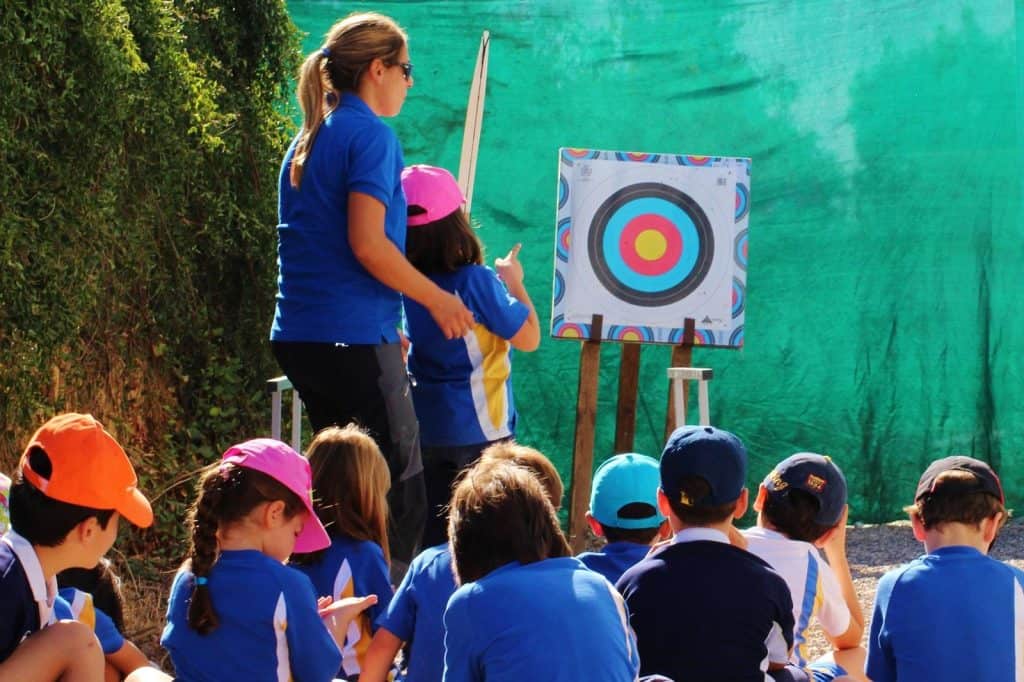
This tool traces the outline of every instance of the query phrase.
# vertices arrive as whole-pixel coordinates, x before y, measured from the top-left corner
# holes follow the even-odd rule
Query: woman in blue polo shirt
[[[389,501],[393,521],[391,542],[393,563],[400,574],[412,557],[424,522],[425,497],[416,421],[398,335],[403,294],[425,306],[448,337],[465,335],[473,323],[472,313],[454,296],[431,282],[404,259],[407,207],[399,178],[404,164],[400,143],[381,117],[397,116],[413,83],[406,34],[390,17],[363,12],[338,21],[327,34],[324,47],[308,56],[302,66],[297,95],[304,114],[303,126],[284,158],[279,181],[278,295],[271,337],[274,355],[303,400],[314,430],[355,420],[371,432],[388,461],[393,481]]]

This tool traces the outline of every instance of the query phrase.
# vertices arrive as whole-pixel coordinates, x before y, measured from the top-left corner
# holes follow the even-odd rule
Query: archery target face
[[[625,163],[602,159],[579,159],[567,170],[571,208],[568,239],[574,247],[569,251],[565,309],[565,322],[589,322],[593,313],[602,313],[607,321],[623,326],[679,327],[684,319],[691,316],[702,329],[730,330],[734,295],[732,277],[736,206],[736,181],[732,169],[721,166],[686,166],[644,163]]]

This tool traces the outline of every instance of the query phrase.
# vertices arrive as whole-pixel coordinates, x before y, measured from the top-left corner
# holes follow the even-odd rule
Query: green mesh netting
[[[1017,303],[1024,253],[1020,216],[1022,76],[1018,36],[1024,26],[1011,0],[745,3],[599,0],[378,3],[288,2],[311,51],[334,20],[354,10],[373,9],[395,16],[409,31],[416,83],[395,126],[409,162],[457,168],[469,82],[482,29],[492,31],[490,73],[473,211],[492,259],[522,240],[527,283],[543,321],[550,313],[558,147],[563,146],[654,152],[750,156],[754,161],[744,350],[695,349],[694,365],[713,367],[711,422],[739,433],[750,449],[753,486],[779,458],[801,449],[829,453],[842,465],[850,482],[852,516],[865,522],[896,518],[928,460],[958,452],[991,461],[1002,474],[1011,506],[1024,503],[1024,373],[1014,354],[1024,348],[1024,329]],[[537,353],[516,355],[514,376],[522,440],[553,456],[567,480],[571,464],[579,349],[576,342],[546,339]],[[660,450],[667,394],[667,348],[644,348],[635,449],[655,454]],[[609,344],[602,352],[596,461],[612,453],[619,348]]]

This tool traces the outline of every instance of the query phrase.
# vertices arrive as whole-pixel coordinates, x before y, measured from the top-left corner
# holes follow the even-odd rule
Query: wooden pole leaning
[[[457,182],[466,199],[465,210],[467,216],[471,214],[472,203],[485,100],[489,54],[489,31],[485,30],[482,34],[476,62],[470,87],[458,173]]]
[[[592,316],[589,338],[583,342],[581,350],[578,386],[569,513],[569,540],[574,553],[583,551],[586,535],[585,515],[588,508],[593,471],[594,450],[601,340],[603,316],[596,314]]]

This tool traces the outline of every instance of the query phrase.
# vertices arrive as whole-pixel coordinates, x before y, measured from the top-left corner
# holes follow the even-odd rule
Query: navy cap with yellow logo
[[[763,484],[769,494],[775,497],[784,497],[790,490],[797,489],[813,496],[819,502],[819,508],[814,520],[819,524],[826,526],[835,525],[841,517],[847,501],[847,484],[843,473],[829,456],[813,453],[804,452],[791,455],[777,465],[764,480]]]
[[[709,426],[684,426],[675,430],[669,438],[663,451],[660,463],[661,488],[667,497],[679,500],[684,506],[697,507],[711,507],[727,504],[738,499],[745,484],[747,468],[747,453],[741,441],[732,433]],[[686,476],[695,476],[705,479],[711,491],[701,499],[691,499],[680,491],[680,482]]]

